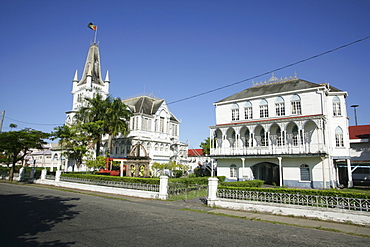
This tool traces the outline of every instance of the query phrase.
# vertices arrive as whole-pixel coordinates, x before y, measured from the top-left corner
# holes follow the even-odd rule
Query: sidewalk
[[[202,211],[206,213],[229,216],[238,217],[250,220],[257,220],[277,224],[284,224],[293,226],[313,228],[321,230],[327,230],[359,235],[370,237],[370,227],[360,226],[350,224],[330,222],[311,219],[307,219],[296,217],[281,216],[275,215],[235,210],[218,208],[207,207],[204,203],[204,197],[187,201],[166,201],[156,200],[152,202],[170,204],[180,209],[184,209]],[[114,194],[105,193],[66,188],[66,190],[73,192],[99,196],[112,198],[113,199],[121,199],[138,202],[151,200],[152,199],[147,199]],[[37,184],[34,185],[44,187],[52,187],[54,186]],[[59,189],[64,189],[61,187],[53,187]]]

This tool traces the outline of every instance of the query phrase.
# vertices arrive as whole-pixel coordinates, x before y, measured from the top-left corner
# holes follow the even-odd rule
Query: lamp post
[[[356,127],[358,125],[357,122],[357,117],[356,108],[360,105],[352,105],[350,106],[354,108],[355,123]]]

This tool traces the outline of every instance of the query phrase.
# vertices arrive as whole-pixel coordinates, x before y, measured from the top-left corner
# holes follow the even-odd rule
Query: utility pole
[[[358,125],[357,121],[357,117],[356,108],[360,105],[352,105],[350,106],[354,108],[355,123],[356,127]]]
[[[0,134],[2,131],[2,127],[4,119],[5,111],[4,109],[1,113],[0,111]]]

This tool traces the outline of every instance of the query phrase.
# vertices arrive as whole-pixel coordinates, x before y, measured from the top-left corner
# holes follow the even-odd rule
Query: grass
[[[173,195],[169,195],[168,201],[169,200],[174,200],[172,201],[183,200],[187,200],[199,197],[207,197],[207,189],[203,189],[201,190],[196,190],[190,191],[186,193]]]
[[[370,194],[370,186],[356,186],[352,188],[349,188],[343,189],[343,191],[348,192],[355,193],[359,193]]]

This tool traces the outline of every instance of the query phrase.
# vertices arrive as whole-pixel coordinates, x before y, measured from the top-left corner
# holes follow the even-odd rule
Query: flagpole
[[[94,39],[94,43],[96,44],[97,30],[98,30],[97,27],[95,32]]]

